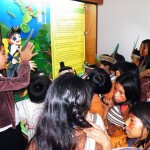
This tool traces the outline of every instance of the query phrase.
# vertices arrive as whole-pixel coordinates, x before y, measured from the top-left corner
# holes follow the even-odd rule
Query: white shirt
[[[41,114],[43,110],[44,102],[42,103],[34,103],[32,102],[28,99],[21,101],[16,103],[17,106],[19,110],[19,114],[21,121],[23,121],[25,124],[26,128],[28,131],[28,141],[30,141],[30,140],[34,135],[35,131],[38,121],[39,117]]]

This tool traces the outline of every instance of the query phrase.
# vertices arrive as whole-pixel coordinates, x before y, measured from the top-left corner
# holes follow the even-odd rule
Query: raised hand
[[[33,43],[31,43],[29,42],[26,47],[24,51],[19,50],[20,56],[21,61],[28,60],[29,61],[32,57],[36,55],[38,53],[33,53],[34,46]]]

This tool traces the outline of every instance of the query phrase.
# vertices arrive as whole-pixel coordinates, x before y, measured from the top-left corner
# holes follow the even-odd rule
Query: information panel
[[[51,14],[50,12],[51,18],[51,28],[52,58],[52,66],[53,78],[57,78],[60,67],[59,63],[64,60],[65,66],[69,66],[76,70],[77,74],[83,73],[84,70],[83,67],[84,62],[85,58],[85,34],[84,36],[85,28],[85,16],[84,3],[72,1],[67,1],[62,4],[62,3],[55,2],[51,3]]]

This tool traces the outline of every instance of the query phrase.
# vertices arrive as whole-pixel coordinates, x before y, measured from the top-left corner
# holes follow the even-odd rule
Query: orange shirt
[[[91,104],[89,111],[92,113],[96,113],[100,115],[101,117],[103,114],[103,110],[102,103],[99,96],[97,95],[99,94],[94,94]]]

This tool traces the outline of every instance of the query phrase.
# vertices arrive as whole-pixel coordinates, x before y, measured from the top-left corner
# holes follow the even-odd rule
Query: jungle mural
[[[18,48],[22,47],[30,34],[33,29],[34,31],[30,42],[34,43],[35,46],[34,51],[39,53],[32,60],[34,61],[37,66],[37,70],[44,73],[45,75],[50,76],[51,76],[52,69],[51,46],[51,41],[50,34],[51,36],[50,25],[50,9],[47,4],[49,0],[36,0],[36,4],[34,1],[16,0],[5,0],[1,1],[0,2],[0,6],[4,7],[1,7],[0,18],[0,23],[3,41],[4,45],[5,45],[5,49],[8,54],[9,58],[8,63],[8,67],[9,69],[9,65],[15,58],[18,64],[19,62],[17,57]],[[9,75],[14,77],[15,73],[10,73],[12,75]]]

